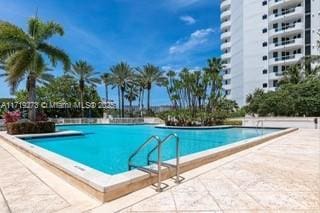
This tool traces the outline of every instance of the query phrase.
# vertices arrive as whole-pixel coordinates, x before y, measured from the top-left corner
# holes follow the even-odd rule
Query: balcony
[[[222,22],[221,25],[221,30],[223,30],[230,27],[231,25],[231,20],[227,20],[229,21]]]
[[[270,0],[269,3],[269,10],[272,10],[277,7],[286,7],[284,6],[292,4],[296,3],[299,4],[297,3],[301,3],[304,1],[302,0]]]
[[[221,46],[221,50],[225,50],[226,49],[231,48],[231,43],[229,40],[228,42],[222,43]]]
[[[271,86],[271,87],[265,89],[265,92],[272,91],[276,91],[277,89],[277,87],[275,87]]]
[[[294,64],[298,62],[303,56],[303,54],[294,54],[296,55],[280,56],[282,57],[271,58],[270,61],[270,65],[282,65],[286,64],[284,65]]]
[[[223,68],[223,70],[230,69],[231,69],[231,63],[230,62],[228,63],[224,63]]]
[[[291,48],[302,47],[304,44],[304,42],[302,38],[296,38],[298,39],[293,39],[286,41],[282,42],[274,43],[270,45],[269,51],[275,51],[282,50],[286,49],[286,50]]]
[[[222,33],[220,37],[222,41],[223,40],[231,37],[231,32],[229,31]]]
[[[304,29],[304,27],[302,23],[294,23],[296,24],[292,24],[288,26],[282,27],[281,27],[274,29],[271,30],[269,35],[273,37],[274,36],[278,36],[282,34],[287,34],[291,33],[302,32]]]
[[[228,74],[224,74],[223,76],[223,80],[228,80],[232,78],[230,77],[232,77],[230,73]]]
[[[273,73],[269,73],[269,79],[272,80],[278,80],[282,78],[283,76],[283,74],[279,72],[271,72]]]
[[[222,0],[220,5],[220,9],[221,11],[226,9],[226,8],[230,7],[231,3],[231,0]]]
[[[231,57],[231,53],[229,52],[230,53],[225,53],[221,55],[221,59],[223,60],[232,58]]]
[[[225,84],[221,87],[225,90],[231,90],[231,84]]]
[[[231,16],[231,10],[226,10],[222,12],[221,11],[220,19],[227,18]]]
[[[298,6],[300,7],[291,8],[283,12],[271,15],[270,18],[270,23],[278,21],[282,19],[286,18],[287,21],[290,18],[296,18],[303,17],[304,15],[304,8],[302,6]]]

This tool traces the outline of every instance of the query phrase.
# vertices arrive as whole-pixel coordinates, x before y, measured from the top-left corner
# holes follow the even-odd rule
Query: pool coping
[[[56,137],[69,136],[74,136],[83,135],[83,132],[79,131],[70,130],[66,130],[64,131],[58,131],[51,133],[46,133],[32,134],[28,134],[14,135],[15,137],[23,139],[40,138]]]
[[[163,125],[159,124],[161,125],[156,125],[155,128],[165,129],[169,129],[186,130],[206,130],[221,129],[234,128],[234,126],[230,125],[225,125],[209,126],[190,126],[192,127],[184,126],[171,126]]]
[[[29,143],[5,132],[0,132],[0,137],[10,144],[18,148],[32,158],[37,159],[40,163],[48,168],[55,173],[61,176],[70,183],[80,188],[99,200],[104,202],[113,200],[150,185],[156,182],[157,176],[146,173],[136,169],[118,174],[112,175],[107,174],[57,154],[45,149]],[[248,139],[242,140],[237,142],[187,155],[180,158],[180,170],[182,173],[230,155],[241,151],[265,142],[269,140],[289,133],[297,130],[297,128],[291,128]],[[164,168],[161,170],[163,179],[166,179],[174,176],[174,169]],[[175,159],[173,159],[165,162],[169,163],[174,163]]]

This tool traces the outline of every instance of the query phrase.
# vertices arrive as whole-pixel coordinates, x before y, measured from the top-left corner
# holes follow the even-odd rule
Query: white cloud
[[[195,24],[196,22],[196,21],[193,17],[189,16],[181,16],[180,19],[182,21],[186,24],[189,25]]]
[[[189,38],[183,41],[180,40],[176,42],[177,43],[169,48],[169,53],[172,54],[184,53],[191,50],[196,48],[200,46],[208,41],[209,37],[214,31],[212,28],[208,28],[206,29],[201,29],[194,32],[189,36]]]
[[[171,0],[178,6],[183,7],[191,5],[195,3],[200,2],[200,0]]]

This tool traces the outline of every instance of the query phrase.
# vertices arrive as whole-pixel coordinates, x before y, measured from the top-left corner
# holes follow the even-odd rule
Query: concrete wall
[[[258,118],[244,118],[242,121],[244,126],[256,127],[258,122],[260,122],[258,127],[262,127],[262,122],[264,127],[285,127],[302,128],[313,129],[317,128],[320,129],[320,118],[318,118],[318,123],[316,126],[314,122],[315,117],[264,117],[260,117]]]

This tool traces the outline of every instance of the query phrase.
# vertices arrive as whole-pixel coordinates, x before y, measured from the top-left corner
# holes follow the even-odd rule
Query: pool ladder
[[[152,136],[149,138],[129,157],[128,162],[128,169],[131,170],[134,168],[146,172],[150,174],[156,174],[157,176],[157,183],[156,187],[157,187],[156,191],[159,192],[168,187],[168,185],[161,182],[162,174],[162,170],[161,172],[162,167],[173,168],[175,169],[176,173],[175,183],[180,183],[182,179],[180,179],[180,161],[179,163],[180,157],[179,151],[180,147],[179,148],[180,144],[179,138],[176,134],[170,134],[162,140],[157,136]],[[166,142],[170,140],[171,138],[175,138],[176,144],[176,165],[163,162],[161,158],[162,152],[162,145]],[[148,167],[139,166],[132,163],[133,158],[145,147],[150,143],[154,141],[158,142],[157,143],[157,144],[152,150],[148,152],[147,159]],[[151,160],[151,156],[156,150],[158,154],[158,156],[157,160]],[[151,169],[149,165],[153,163],[157,164],[157,169]],[[163,187],[160,186],[164,184],[165,186]]]
[[[263,132],[264,128],[264,120],[258,120],[256,124],[256,131],[258,131],[259,127],[259,123],[261,125],[262,131],[261,132],[263,136],[263,134],[264,130]]]

